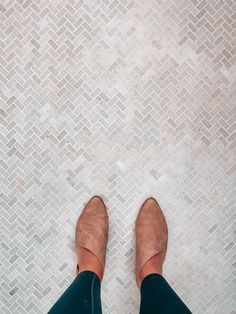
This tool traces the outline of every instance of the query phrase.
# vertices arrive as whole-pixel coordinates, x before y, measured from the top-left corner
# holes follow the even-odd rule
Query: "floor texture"
[[[45,313],[75,277],[74,229],[76,221],[85,203],[93,194],[102,194],[107,205],[110,218],[110,229],[106,271],[102,289],[103,310],[105,314],[138,314],[139,293],[134,280],[134,222],[141,203],[148,196],[156,197],[164,211],[169,227],[169,247],[164,273],[169,282],[194,313],[236,313],[234,256],[235,250],[233,229],[235,225],[235,151],[234,131],[236,92],[236,1],[196,0],[185,1],[139,0],[95,0],[2,0],[0,4],[0,62],[1,180],[1,313]]]

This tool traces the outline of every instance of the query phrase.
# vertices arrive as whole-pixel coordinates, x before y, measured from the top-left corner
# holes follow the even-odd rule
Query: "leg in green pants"
[[[183,302],[169,285],[162,275],[156,274],[151,274],[146,276],[142,282],[140,289],[141,297],[140,314],[191,314],[191,312]]]
[[[48,313],[51,314],[101,314],[102,312],[101,306],[100,289],[100,281],[98,276],[94,272],[90,271],[85,271],[80,273],[64,293],[54,305]]]
[[[55,304],[49,312],[49,314],[102,314],[100,291],[100,281],[97,275],[91,271],[85,271],[80,273],[70,286]],[[191,314],[191,312],[183,302],[177,295],[162,276],[158,274],[151,274],[146,276],[142,282],[140,290],[141,294],[140,314]]]

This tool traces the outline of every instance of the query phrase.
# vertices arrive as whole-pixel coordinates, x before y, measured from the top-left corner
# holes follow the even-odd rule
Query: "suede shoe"
[[[157,254],[161,254],[162,261],[164,261],[166,255],[168,238],[168,232],[166,220],[160,207],[156,200],[154,198],[150,197],[143,203],[138,214],[135,225],[136,247],[136,263],[135,267],[136,283],[139,288],[141,284],[140,279],[140,272],[145,263],[152,257]]]
[[[77,255],[78,255],[78,248],[81,247],[90,250],[98,259],[102,266],[103,270],[105,266],[106,252],[107,243],[108,239],[108,216],[106,207],[101,197],[96,195],[95,194],[88,202],[84,208],[77,222],[76,228],[75,243]],[[79,270],[79,265],[77,265],[77,274]]]

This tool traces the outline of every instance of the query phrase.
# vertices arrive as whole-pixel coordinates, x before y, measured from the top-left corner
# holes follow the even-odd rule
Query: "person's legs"
[[[152,198],[150,198],[145,201],[141,207],[136,220],[136,226],[135,230],[136,238],[136,282],[140,290],[141,295],[140,314],[189,314],[191,312],[166,281],[162,275],[163,264],[166,256],[168,237],[168,230],[166,221],[163,213],[158,203]]]
[[[140,310],[140,314],[191,314],[191,312],[166,281],[162,275],[156,273],[152,273],[145,277],[142,282],[140,289],[141,297]]]
[[[59,299],[50,310],[49,314],[100,314],[102,313],[100,291],[100,287],[104,272],[106,249],[108,237],[108,214],[103,200],[98,196],[93,196],[84,208],[76,224],[76,236],[75,243],[78,262],[77,265],[77,276],[73,282]]]
[[[48,314],[102,314],[100,291],[100,280],[96,273],[91,271],[84,271],[79,274],[68,288],[64,293],[49,311]]]

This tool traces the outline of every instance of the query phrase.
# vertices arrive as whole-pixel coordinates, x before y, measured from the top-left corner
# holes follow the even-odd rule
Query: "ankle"
[[[81,265],[79,266],[78,275],[82,272],[87,271],[91,271],[95,273],[99,277],[100,281],[101,282],[103,278],[103,272],[100,268],[95,265],[91,264],[87,264],[85,265]]]
[[[162,275],[163,264],[164,260],[163,256],[158,254],[159,255],[156,255],[151,258],[145,263],[140,272],[139,279],[140,277],[140,283],[142,282],[145,277],[153,273],[159,274]]]
[[[147,276],[154,273],[162,275],[162,267],[146,266],[146,267],[144,266],[140,273],[140,283],[142,283],[143,279]]]
[[[78,263],[79,267],[78,274],[84,271],[88,270],[96,273],[100,280],[101,282],[102,280],[104,271],[102,265],[94,254],[88,250],[83,248],[80,248],[78,254]]]

